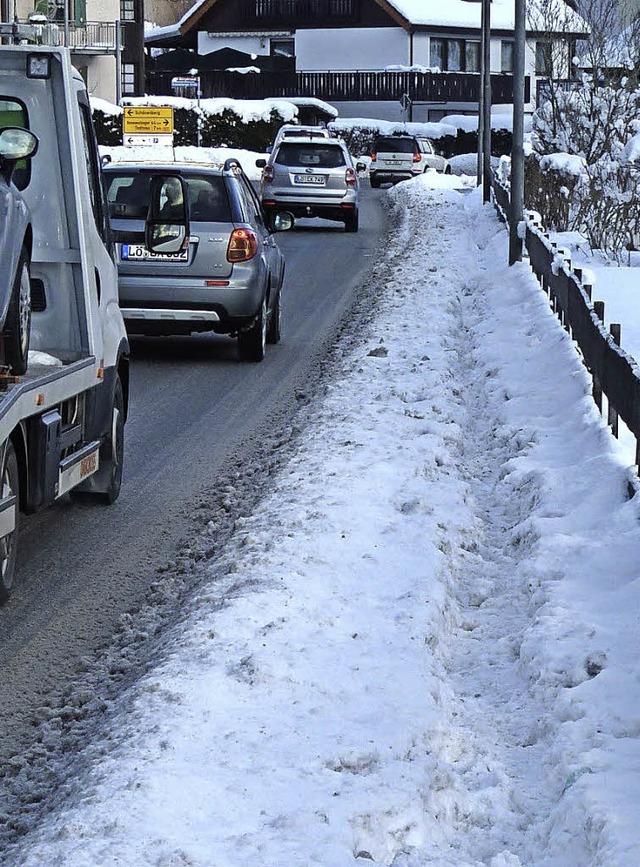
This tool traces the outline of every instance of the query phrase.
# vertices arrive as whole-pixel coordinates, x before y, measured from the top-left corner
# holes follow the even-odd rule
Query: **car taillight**
[[[345,174],[345,179],[347,186],[353,186],[357,185],[357,178],[355,170],[352,168],[347,168]]]
[[[256,255],[258,248],[258,241],[255,233],[247,229],[238,228],[233,230],[229,240],[227,251],[227,261],[232,262],[248,261]]]
[[[416,151],[415,151],[413,155],[413,163],[420,162],[421,158],[421,156],[420,152]]]
[[[266,166],[263,170],[262,179],[263,183],[272,183],[274,176],[274,170],[272,166]]]
[[[372,151],[371,154],[371,160],[373,161],[377,161],[377,153],[376,151]]]

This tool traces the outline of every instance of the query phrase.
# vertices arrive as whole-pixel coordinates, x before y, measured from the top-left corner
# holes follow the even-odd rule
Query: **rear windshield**
[[[151,175],[147,173],[131,172],[106,172],[107,192],[111,216],[120,219],[145,219],[147,215]],[[231,211],[223,178],[219,176],[190,176],[185,179],[188,192],[190,220],[197,222],[231,222]]]
[[[340,147],[326,144],[313,143],[309,144],[285,142],[279,147],[274,163],[285,166],[298,166],[326,168],[337,168],[345,165],[345,157]]]
[[[376,150],[379,152],[412,153],[417,150],[415,140],[403,138],[386,137],[378,140]]]

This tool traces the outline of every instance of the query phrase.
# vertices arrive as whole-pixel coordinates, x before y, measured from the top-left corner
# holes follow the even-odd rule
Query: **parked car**
[[[4,354],[0,358],[0,366],[8,367],[14,375],[22,375],[27,371],[31,318],[31,297],[30,274],[32,234],[31,219],[28,208],[14,181],[17,167],[22,160],[22,171],[24,186],[28,180],[28,160],[37,150],[38,140],[34,134],[25,129],[14,127],[6,127],[0,133],[0,320],[2,331]]]
[[[295,138],[302,137],[312,139],[322,139],[331,138],[332,134],[327,127],[321,126],[290,124],[285,124],[278,129],[273,145],[268,150],[270,153],[276,145],[286,138]]]
[[[111,222],[117,249],[120,304],[128,332],[133,334],[170,335],[209,331],[237,336],[239,358],[248,361],[262,361],[266,343],[278,343],[281,336],[281,294],[285,268],[284,257],[274,238],[274,231],[290,228],[294,224],[290,215],[273,213],[267,220],[251,184],[235,159],[228,159],[224,167],[206,163],[172,163],[160,167],[156,164],[112,162],[104,167]],[[151,174],[158,171],[175,174],[175,185],[165,184],[164,201],[160,213],[161,220],[170,221],[173,213],[186,215],[189,227],[188,241],[183,249],[173,253],[149,252],[145,244],[144,222],[149,208]],[[186,204],[181,199],[182,188],[186,190]]]
[[[359,224],[359,185],[358,172],[364,165],[355,167],[346,146],[342,140],[337,138],[313,139],[306,137],[282,138],[274,148],[268,160],[258,159],[255,164],[263,169],[260,187],[261,204],[267,212],[286,211],[297,217],[319,217],[344,223],[345,232],[357,232]]]
[[[451,166],[446,158],[436,153],[433,143],[429,139],[408,135],[378,136],[373,148],[369,170],[370,185],[376,189],[384,182],[394,183],[417,176],[430,169],[449,174],[451,173]]]

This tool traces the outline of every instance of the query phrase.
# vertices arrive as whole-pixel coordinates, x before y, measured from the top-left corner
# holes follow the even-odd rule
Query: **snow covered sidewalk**
[[[640,678],[638,674],[640,541],[638,503],[626,500],[626,474],[590,398],[588,377],[525,264],[507,267],[507,236],[491,208],[422,177],[392,190],[401,223],[369,289],[381,297],[378,314],[362,342],[347,356],[300,448],[257,513],[242,520],[222,559],[211,563],[211,580],[173,635],[170,654],[112,710],[107,736],[85,747],[81,773],[52,804],[52,810],[1,861],[6,865],[209,867],[341,867],[353,864],[404,867],[628,866],[640,861]]]

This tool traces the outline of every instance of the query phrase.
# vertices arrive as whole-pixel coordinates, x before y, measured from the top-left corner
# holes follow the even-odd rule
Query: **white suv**
[[[393,183],[414,177],[430,169],[449,174],[451,173],[451,166],[446,158],[436,153],[434,146],[429,139],[408,135],[381,136],[377,139],[371,154],[371,162],[369,168],[370,185],[377,189],[384,181]]]

